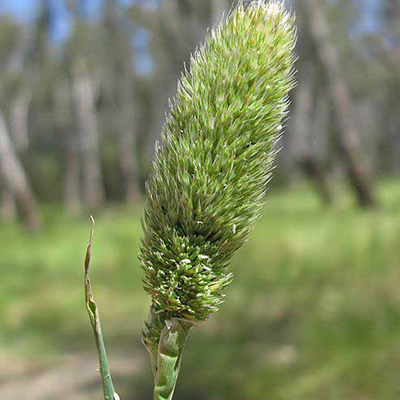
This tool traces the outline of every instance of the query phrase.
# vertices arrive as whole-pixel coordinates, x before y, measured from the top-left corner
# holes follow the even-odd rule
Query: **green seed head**
[[[144,343],[155,343],[165,320],[173,318],[196,321],[206,320],[223,301],[223,289],[232,281],[232,274],[226,271],[233,254],[246,240],[260,212],[275,153],[273,147],[282,132],[282,123],[288,109],[288,92],[294,86],[293,69],[293,49],[296,39],[293,17],[285,11],[281,2],[255,1],[246,8],[241,2],[220,26],[212,31],[205,43],[192,57],[189,70],[184,72],[178,84],[178,91],[163,129],[161,144],[157,147],[152,175],[147,184],[147,201],[143,223],[144,235],[141,245],[140,257],[145,274],[143,287],[152,297],[152,312],[158,318],[149,320],[144,331]]]

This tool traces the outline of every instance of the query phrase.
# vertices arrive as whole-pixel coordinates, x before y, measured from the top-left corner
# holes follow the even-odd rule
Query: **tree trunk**
[[[22,165],[18,159],[9,135],[4,115],[0,109],[0,173],[5,186],[8,190],[15,198],[20,208],[27,227],[33,231],[38,229],[41,221],[30,185]]]
[[[301,2],[306,8],[312,34],[316,43],[319,58],[326,75],[328,86],[332,100],[339,130],[339,135],[338,139],[348,168],[349,177],[356,194],[359,204],[367,207],[374,206],[375,202],[370,172],[364,159],[360,138],[360,133],[354,117],[354,111],[349,90],[346,84],[340,68],[340,60],[338,51],[331,39],[332,35],[329,28],[328,22],[325,16],[323,6],[319,0],[306,0]]]
[[[122,107],[122,119],[123,124],[120,135],[120,162],[125,191],[125,200],[129,203],[137,203],[140,199],[140,181],[139,166],[137,150],[137,141],[134,122],[131,117],[133,110],[132,100],[130,96],[125,98],[125,102]]]
[[[126,202],[131,203],[137,203],[140,199],[140,178],[138,157],[137,146],[137,128],[134,119],[137,114],[135,105],[133,100],[132,87],[130,83],[131,79],[131,74],[126,70],[130,67],[124,64],[125,74],[121,73],[121,77],[116,77],[118,84],[120,115],[120,164],[124,187],[124,194]]]
[[[95,104],[95,92],[93,82],[84,60],[79,58],[73,68],[73,98],[77,120],[81,161],[83,170],[82,177],[82,190],[84,202],[92,208],[98,208],[104,203],[105,195],[101,169],[99,137]]]
[[[65,79],[60,81],[58,85],[56,85],[54,94],[55,102],[57,126],[62,138],[62,144],[65,149],[65,163],[63,181],[64,186],[63,195],[64,203],[66,210],[69,215],[77,215],[82,211],[80,176],[79,147],[79,138],[74,127],[72,108],[71,84]]]
[[[82,209],[82,205],[80,195],[80,182],[79,153],[77,147],[77,139],[73,133],[74,132],[65,132],[70,135],[67,140],[66,152],[66,156],[64,190],[64,201],[67,212],[70,215],[78,215]]]
[[[10,121],[11,127],[11,131],[16,150],[17,151],[25,152],[28,148],[29,144],[28,127],[28,119],[29,107],[31,100],[32,95],[31,91],[27,88],[22,88],[15,98],[11,104]]]

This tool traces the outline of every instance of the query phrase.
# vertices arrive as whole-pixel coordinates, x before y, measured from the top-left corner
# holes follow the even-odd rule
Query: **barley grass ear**
[[[178,84],[177,94],[170,106],[170,113],[163,128],[161,143],[157,146],[152,174],[146,186],[147,199],[143,221],[144,236],[141,243],[140,257],[144,275],[144,289],[151,295],[152,301],[148,318],[143,331],[143,341],[151,356],[155,383],[154,399],[171,399],[174,391],[184,344],[192,326],[209,318],[218,308],[224,299],[223,289],[232,281],[232,275],[227,268],[233,253],[246,241],[254,223],[260,214],[267,183],[270,178],[275,153],[273,147],[282,132],[282,124],[288,110],[288,92],[294,85],[293,67],[296,36],[293,16],[287,12],[280,1],[265,1],[257,0],[246,6],[241,1],[221,24],[211,31],[205,43],[192,55],[189,69],[184,72]]]

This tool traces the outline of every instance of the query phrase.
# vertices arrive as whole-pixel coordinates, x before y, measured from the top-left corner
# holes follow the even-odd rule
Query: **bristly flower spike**
[[[288,93],[294,85],[293,67],[296,36],[293,16],[287,12],[280,1],[267,1],[257,0],[246,7],[241,2],[217,28],[212,30],[204,45],[192,56],[189,70],[184,72],[178,84],[178,91],[163,129],[161,144],[157,146],[152,175],[147,184],[147,200],[143,222],[144,236],[141,245],[140,257],[145,274],[143,287],[153,297],[150,312],[143,334],[143,340],[151,355],[156,384],[155,399],[171,399],[174,388],[184,341],[192,324],[205,320],[218,309],[224,298],[223,289],[232,281],[232,274],[226,270],[233,254],[247,239],[249,233],[260,214],[267,183],[270,178],[275,153],[273,147],[282,132],[282,123],[288,110]],[[178,340],[180,348],[175,348],[176,358],[172,366],[166,364],[161,350],[166,346],[169,352]]]

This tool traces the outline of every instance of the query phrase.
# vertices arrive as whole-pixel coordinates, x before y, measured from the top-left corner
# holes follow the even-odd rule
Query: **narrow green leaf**
[[[94,228],[94,220],[91,215],[92,227],[91,231],[85,259],[85,299],[86,307],[94,334],[98,355],[104,395],[105,400],[120,400],[120,399],[114,388],[108,362],[101,326],[98,306],[94,299],[89,276],[89,270],[91,255],[91,247],[93,242]]]

